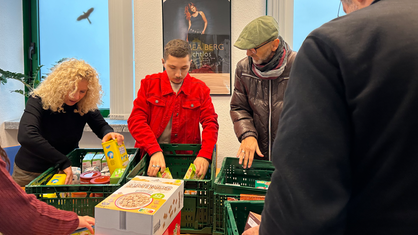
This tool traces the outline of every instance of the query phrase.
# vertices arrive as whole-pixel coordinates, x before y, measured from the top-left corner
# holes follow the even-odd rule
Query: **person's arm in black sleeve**
[[[260,229],[260,234],[307,235],[344,234],[345,221],[347,212],[346,207],[351,193],[350,144],[351,134],[350,129],[350,113],[345,97],[345,85],[340,74],[335,51],[328,45],[314,36],[309,36],[303,44],[294,62],[288,86],[285,95],[284,109],[280,121],[277,138],[274,143],[273,152],[273,163],[276,169],[272,177],[272,181],[267,194]]]
[[[96,111],[91,111],[85,115],[89,115],[88,121],[88,124],[92,130],[98,137],[98,138],[103,139],[104,136],[109,133],[114,132],[114,130],[104,119],[99,110],[94,110]]]
[[[42,103],[40,98],[30,97],[27,102],[25,109],[19,124],[18,136],[18,140],[22,147],[24,147],[33,153],[47,161],[53,164],[58,164],[60,170],[66,169],[67,167],[71,166],[71,161],[63,154],[56,149],[42,136],[41,123],[42,118],[45,113],[42,107]]]

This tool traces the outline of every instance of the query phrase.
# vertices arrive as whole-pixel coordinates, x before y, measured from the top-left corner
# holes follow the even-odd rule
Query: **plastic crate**
[[[239,199],[241,194],[248,194],[265,195],[268,191],[265,189],[259,189],[255,188],[255,181],[258,180],[270,181],[275,168],[270,161],[258,160],[254,160],[250,169],[244,169],[239,163],[239,159],[237,158],[226,157],[223,161],[222,166],[214,182],[214,204],[213,227],[213,234],[225,234],[225,229],[226,219],[225,203],[228,197]]]
[[[212,230],[213,202],[213,182],[215,178],[216,170],[216,146],[212,155],[212,162],[203,180],[184,180],[184,186],[185,190],[196,191],[196,195],[184,194],[184,205],[181,213],[181,233],[197,233],[210,234]],[[160,146],[164,154],[166,165],[169,169],[174,179],[182,179],[190,165],[194,161],[202,145],[197,144],[161,144]],[[133,163],[128,170],[128,174],[124,183],[125,183],[133,178],[137,175],[146,176],[150,159],[148,154],[145,154],[143,158],[134,167]]]
[[[85,215],[94,216],[94,207],[104,199],[115,191],[121,186],[122,179],[129,173],[126,170],[125,172],[117,184],[98,184],[92,185],[88,184],[68,185],[55,185],[53,186],[45,184],[58,172],[58,167],[51,167],[46,171],[32,181],[25,187],[25,191],[29,194],[34,194],[40,200],[59,209],[76,212],[79,215]],[[75,149],[67,155],[72,163],[72,166],[81,167],[83,158],[87,152],[103,152],[103,149]],[[69,197],[61,197],[59,193],[71,193],[74,192],[83,192],[87,193],[87,197],[82,197],[82,198],[67,196]],[[138,149],[134,148],[128,148],[127,150],[128,154],[138,154]],[[57,193],[57,198],[47,198],[42,195],[50,193]],[[103,195],[91,197],[90,193],[99,193]],[[131,163],[127,164],[129,168]]]
[[[225,202],[225,211],[226,221],[225,234],[232,235],[239,235],[243,233],[247,220],[249,212],[251,211],[261,215],[264,205],[264,201],[231,201],[229,202]]]

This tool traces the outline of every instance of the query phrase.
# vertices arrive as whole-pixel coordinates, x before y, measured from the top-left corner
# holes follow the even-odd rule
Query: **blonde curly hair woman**
[[[96,70],[83,60],[69,59],[58,64],[28,99],[25,110],[19,125],[18,139],[21,147],[15,158],[14,170],[12,177],[22,187],[26,185],[49,168],[58,165],[60,170],[67,174],[66,184],[71,183],[72,179],[71,161],[65,156],[77,147],[82,136],[84,127],[87,123],[93,131],[103,142],[116,138],[121,145],[123,141],[123,136],[115,132],[102,117],[98,109],[101,99],[102,90]]]

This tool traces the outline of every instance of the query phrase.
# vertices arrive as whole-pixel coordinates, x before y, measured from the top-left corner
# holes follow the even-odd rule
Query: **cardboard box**
[[[141,176],[137,176],[116,191],[100,203],[95,208],[95,220],[96,218],[95,230],[96,234],[109,235],[162,235],[183,207],[183,202],[184,182],[181,180],[169,179]]]
[[[88,167],[92,167],[92,163],[93,157],[94,157],[96,153],[94,152],[88,152],[84,157],[82,163],[82,167],[81,172],[84,173],[85,169],[90,168]]]
[[[253,227],[260,225],[261,221],[261,215],[250,211],[244,230],[245,231]]]
[[[125,170],[125,168],[117,168],[113,173],[110,178],[110,184],[117,184]]]
[[[67,175],[65,174],[55,174],[48,182],[46,185],[63,185],[65,184],[65,180]],[[57,194],[55,193],[50,193],[46,194],[43,194],[43,197],[50,198],[56,198],[57,196]],[[65,197],[65,194],[61,194],[60,193],[61,197]]]
[[[104,157],[104,153],[101,152],[97,152],[93,158],[92,161],[92,166],[94,167],[98,167],[99,169],[100,172],[102,168],[102,158]]]
[[[180,211],[171,223],[167,228],[163,234],[164,235],[180,235],[181,225],[181,211]]]
[[[271,182],[269,181],[264,181],[256,180],[255,183],[255,188],[262,189],[268,189],[268,186],[269,188]]]
[[[110,174],[114,174],[113,173],[116,168],[126,168],[129,162],[129,155],[128,155],[124,144],[120,145],[118,145],[117,140],[110,140],[102,144],[103,148],[106,158],[108,167],[109,167]]]

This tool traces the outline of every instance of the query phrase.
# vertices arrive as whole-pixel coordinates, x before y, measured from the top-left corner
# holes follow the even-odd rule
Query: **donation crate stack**
[[[251,168],[245,169],[239,163],[239,158],[226,157],[223,161],[222,166],[214,182],[214,203],[213,226],[213,230],[212,234],[224,234],[228,231],[225,230],[226,226],[226,211],[225,202],[230,201],[245,200],[261,200],[264,204],[264,197],[267,192],[267,189],[260,189],[255,187],[256,181],[271,181],[271,177],[275,168],[271,161],[255,160],[253,162]]]
[[[49,169],[36,178],[25,187],[25,191],[29,194],[34,194],[40,200],[59,209],[76,212],[79,215],[86,215],[94,217],[94,207],[104,199],[121,187],[122,183],[126,177],[127,172],[126,171],[116,184],[81,184],[61,185],[46,185],[55,174],[58,173],[58,166],[49,168]],[[73,167],[82,167],[84,157],[88,154],[99,153],[103,153],[103,149],[75,149],[67,155],[71,162]],[[128,148],[127,153],[135,158],[139,150],[135,148]]]
[[[169,167],[173,179],[179,179],[184,180],[184,205],[181,214],[181,233],[206,234],[212,233],[213,199],[213,180],[215,179],[216,169],[216,145],[212,155],[212,163],[203,179],[199,180],[183,179],[191,163],[193,163],[201,147],[199,144],[161,144],[160,146],[163,151],[165,159],[166,167]],[[126,180],[127,182],[136,176],[146,176],[150,159],[147,153],[135,167],[133,163],[126,170],[128,173]]]

